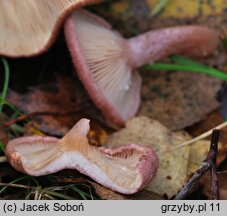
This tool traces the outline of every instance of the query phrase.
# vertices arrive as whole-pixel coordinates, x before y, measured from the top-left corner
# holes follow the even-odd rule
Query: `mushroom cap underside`
[[[98,21],[98,17],[90,13],[84,13],[80,11],[74,11],[66,21],[65,26],[65,33],[66,39],[72,58],[74,64],[77,69],[77,73],[80,79],[83,83],[89,95],[98,108],[100,109],[107,120],[116,125],[123,125],[127,119],[134,116],[138,109],[140,102],[140,98],[141,78],[137,71],[133,71],[127,60],[128,45],[126,41],[120,35],[120,34],[110,29],[108,25]]]
[[[39,176],[57,172],[63,169],[75,169],[84,174],[92,178],[101,184],[111,189],[122,193],[129,194],[134,193],[146,186],[155,175],[158,167],[158,158],[156,154],[152,149],[135,144],[124,145],[116,148],[99,148],[89,145],[85,134],[78,130],[78,124],[82,125],[85,129],[89,129],[89,120],[82,119],[65,137],[61,140],[53,137],[24,137],[15,139],[9,142],[6,147],[6,153],[8,160],[15,169],[33,176]]]
[[[1,30],[0,37],[0,55],[12,57],[29,57],[37,55],[48,50],[48,49],[53,43],[56,38],[61,26],[65,19],[71,11],[77,8],[90,4],[102,1],[100,0],[32,0],[8,0],[6,1],[0,1],[0,26]]]

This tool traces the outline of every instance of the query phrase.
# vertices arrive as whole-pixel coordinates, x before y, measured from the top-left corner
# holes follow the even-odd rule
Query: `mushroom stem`
[[[130,59],[129,61],[134,68],[140,67],[144,65],[174,54],[184,54],[189,56],[198,57],[202,57],[206,56],[210,54],[214,51],[218,44],[218,33],[214,30],[206,27],[198,26],[179,26],[177,27],[172,27],[148,32],[130,39],[128,40],[129,48],[129,52]]]

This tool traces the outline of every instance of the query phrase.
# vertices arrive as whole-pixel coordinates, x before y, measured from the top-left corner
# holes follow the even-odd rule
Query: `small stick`
[[[190,192],[191,190],[196,184],[200,178],[206,171],[210,169],[211,173],[211,189],[213,197],[213,199],[217,199],[216,200],[220,199],[219,189],[218,182],[217,174],[216,169],[216,162],[218,146],[218,143],[220,135],[220,130],[213,130],[210,147],[207,157],[201,165],[196,172],[189,181],[176,196],[174,199],[177,200],[181,200],[185,198]]]
[[[220,199],[219,187],[218,182],[217,172],[216,167],[216,163],[218,147],[218,143],[220,135],[220,130],[214,130],[212,136],[211,142],[210,149],[208,153],[207,160],[211,165],[211,171],[210,169],[211,177],[211,190],[213,197],[213,199],[218,200]]]

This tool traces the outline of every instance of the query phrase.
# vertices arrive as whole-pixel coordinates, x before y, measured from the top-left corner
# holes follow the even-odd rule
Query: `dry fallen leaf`
[[[106,146],[112,147],[120,145],[124,143],[136,143],[151,146],[157,153],[159,157],[160,161],[160,166],[158,172],[156,176],[146,188],[146,189],[163,196],[170,198],[174,196],[182,187],[189,177],[199,166],[206,156],[209,148],[209,141],[200,141],[195,143],[191,146],[187,146],[182,148],[176,148],[170,151],[166,151],[172,148],[178,144],[183,142],[191,138],[186,132],[179,132],[181,133],[172,132],[160,123],[157,121],[150,119],[146,117],[137,117],[127,122],[126,127],[120,131],[113,134],[108,140]]]
[[[89,136],[91,137],[92,144],[98,145],[99,140],[102,144],[106,138],[106,127],[99,122],[103,121],[100,113],[91,102],[88,96],[83,87],[79,81],[70,77],[62,76],[58,75],[56,81],[51,83],[44,84],[31,88],[28,92],[24,94],[20,94],[13,91],[10,91],[7,98],[8,101],[13,104],[26,113],[40,112],[45,113],[53,113],[53,115],[38,115],[34,118],[39,124],[39,130],[40,130],[50,135],[57,136],[62,136],[80,119],[86,117],[92,120],[91,123],[91,132]]]
[[[3,124],[6,119],[0,112],[0,142],[3,144],[7,143],[9,139],[8,130],[7,132],[7,127],[3,126],[5,125]]]
[[[158,77],[153,76],[158,72],[148,71],[143,73],[144,77],[147,77],[143,80],[142,93],[142,102],[141,107],[139,111],[139,115],[143,115],[159,120],[163,124],[169,128],[175,130],[184,128],[197,122],[206,117],[207,114],[214,110],[218,108],[219,104],[216,99],[216,96],[221,87],[222,81],[205,76],[196,74],[196,75],[189,73],[178,72],[172,73],[159,73]]]
[[[227,183],[226,185],[227,178],[227,174],[226,172],[224,173],[218,173],[219,188],[220,194],[220,199],[223,200],[227,200]],[[204,190],[204,194],[209,198],[207,199],[212,199],[211,184],[211,180],[210,175],[206,175],[206,178],[204,179],[203,180],[205,184]]]
[[[124,195],[117,193],[102,186],[94,182],[90,182],[93,187],[94,187],[95,191],[100,198],[106,200],[160,200],[164,199],[160,196],[150,191],[146,190],[145,189],[135,194],[131,195]]]

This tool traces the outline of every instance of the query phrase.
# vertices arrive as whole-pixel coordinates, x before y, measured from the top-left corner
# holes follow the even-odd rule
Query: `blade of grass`
[[[9,128],[13,131],[11,132],[14,132],[17,136],[24,133],[24,128],[21,126],[17,124],[13,124],[9,126],[11,127]]]
[[[83,200],[87,200],[87,194],[85,193],[75,186],[72,186],[71,189],[79,194]]]
[[[61,193],[49,190],[44,188],[44,189],[41,190],[41,193],[47,194],[58,198],[62,198],[66,200],[72,200],[76,199],[72,197]]]
[[[80,184],[87,187],[88,187],[90,194],[86,193],[88,192],[82,191],[82,190],[77,187],[79,186],[75,186],[75,185],[71,187],[71,189],[78,193],[81,197],[82,199],[87,200],[88,198],[93,200],[94,199],[92,194],[90,186],[89,186],[85,184]]]
[[[152,10],[150,14],[150,16],[154,16],[161,12],[164,8],[168,1],[169,0],[159,0],[159,1]]]
[[[215,73],[222,73],[227,74],[219,70],[206,65],[204,65],[195,61],[184,57],[180,55],[175,55],[169,58],[174,61],[176,63],[182,65],[187,65],[185,66],[189,65],[194,66],[199,69],[199,68],[203,68],[209,70],[211,74],[212,72]]]
[[[14,113],[13,115],[14,115],[18,116],[22,114],[22,112],[17,108],[11,104],[6,100],[4,99],[0,96],[0,106],[6,105],[15,112]]]
[[[178,64],[185,65],[189,65],[193,66],[192,65],[196,67],[200,67],[209,68],[208,66],[201,64],[195,61],[184,57],[180,55],[174,55],[169,58],[174,62]]]
[[[1,194],[7,189],[10,184],[14,184],[15,183],[26,179],[30,177],[28,176],[23,176],[21,177],[16,179],[8,183],[9,185],[4,186],[0,191],[0,195]]]
[[[211,76],[222,80],[227,81],[227,74],[221,71],[208,67],[197,67],[194,65],[185,65],[175,64],[157,63],[153,63],[155,64],[147,65],[143,68],[146,70],[154,70],[161,71],[159,70],[174,71],[178,71],[189,72],[206,74]]]
[[[30,177],[30,178],[36,185],[37,186],[39,187],[40,185],[38,181],[35,177],[31,176]]]
[[[0,152],[4,152],[4,145],[2,141],[0,139]]]
[[[2,93],[0,100],[5,100],[9,84],[9,80],[10,72],[8,62],[3,58],[1,59],[4,67],[5,77],[3,88]],[[4,106],[0,104],[0,112],[2,112],[3,107]]]

